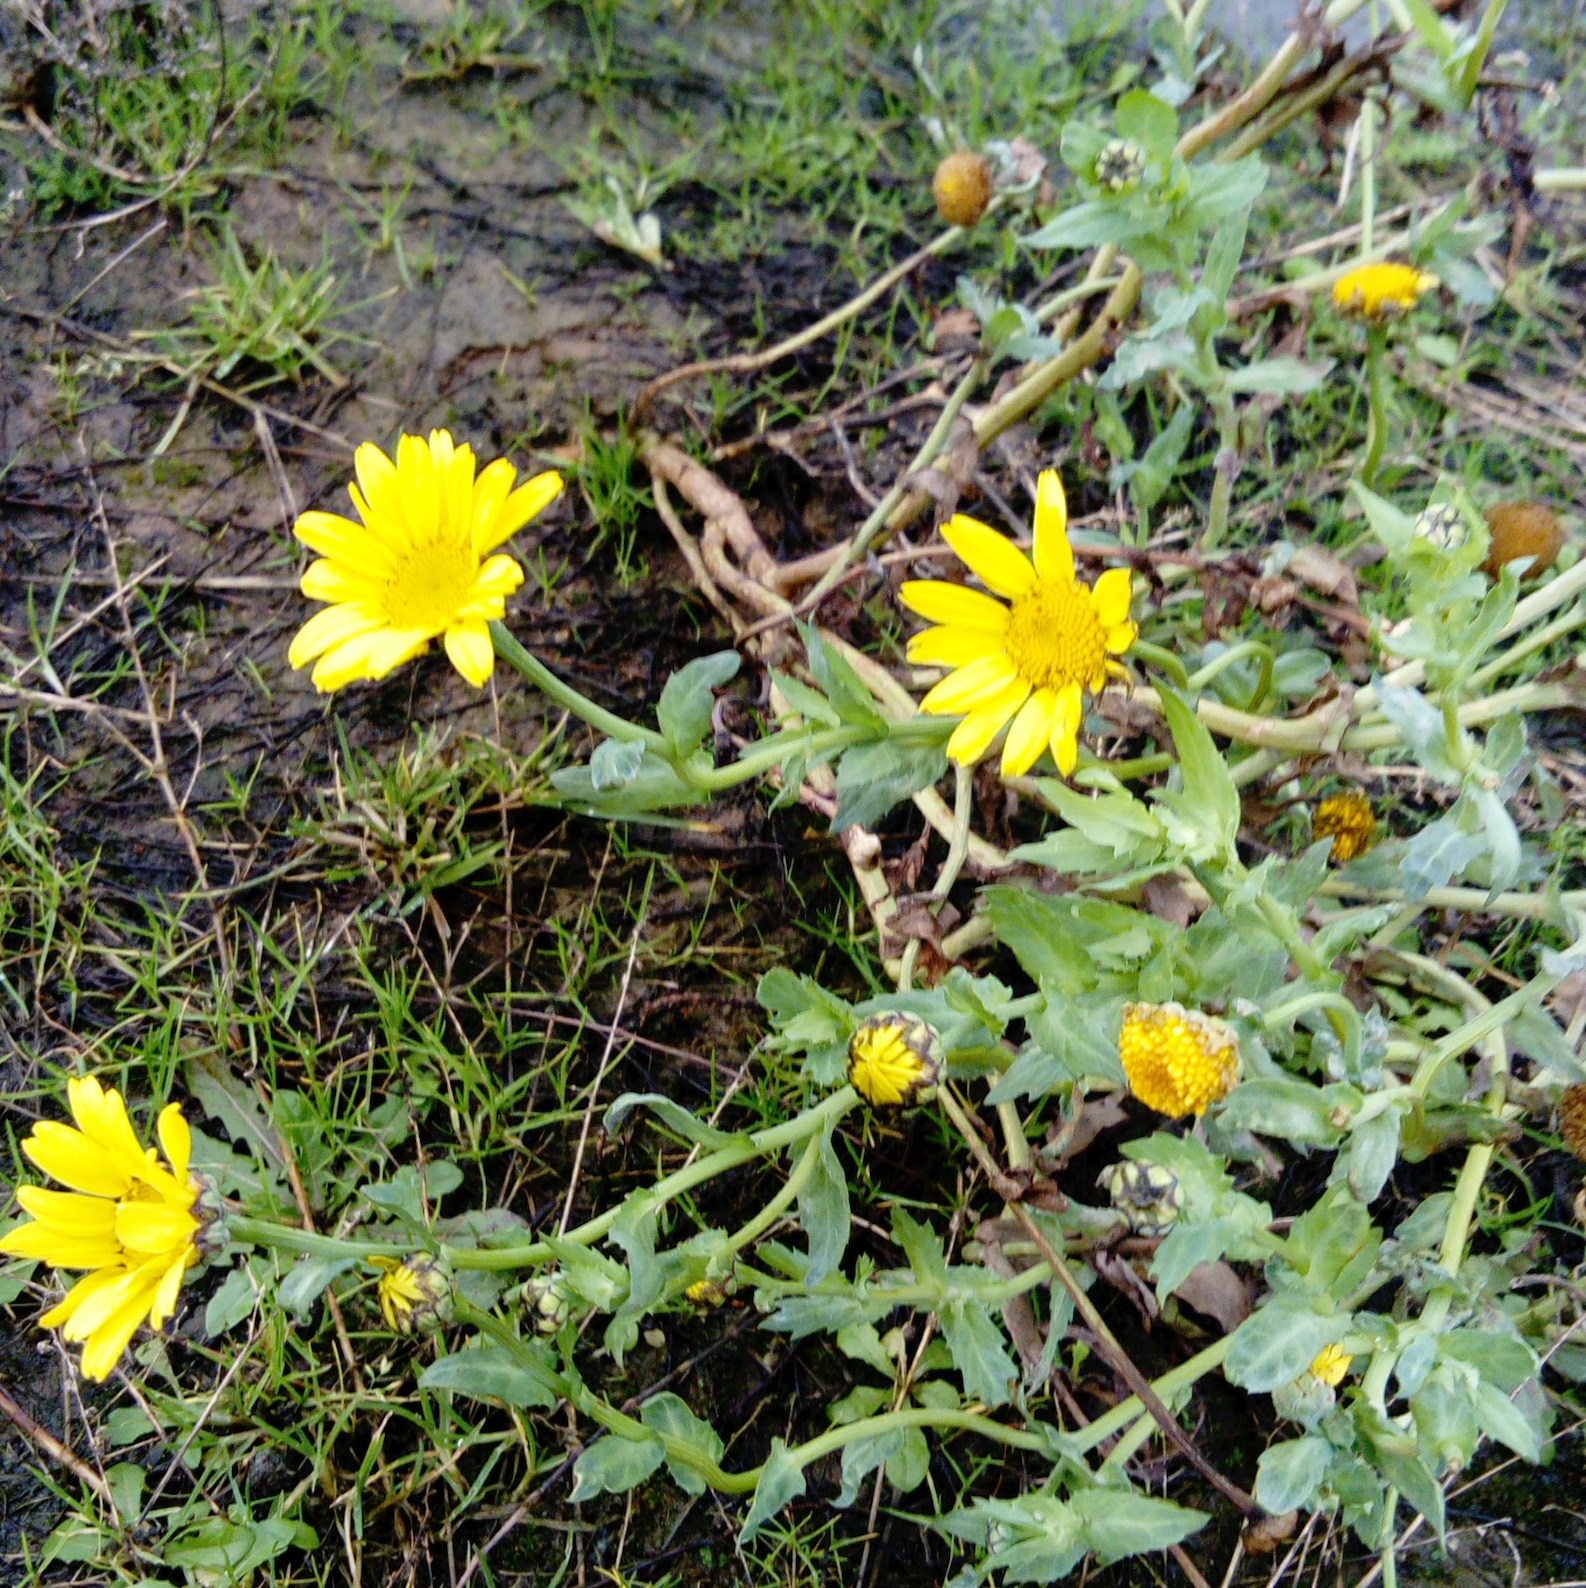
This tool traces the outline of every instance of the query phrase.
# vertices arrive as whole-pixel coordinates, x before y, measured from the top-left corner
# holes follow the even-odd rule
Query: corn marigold
[[[116,1365],[142,1321],[159,1330],[174,1312],[183,1276],[198,1261],[202,1221],[195,1211],[202,1186],[189,1172],[192,1135],[178,1105],[168,1105],[159,1116],[156,1130],[165,1157],[139,1143],[120,1093],[89,1076],[68,1081],[68,1101],[76,1127],[49,1120],[37,1122],[22,1148],[34,1164],[67,1191],[22,1185],[15,1195],[32,1220],[0,1239],[0,1253],[39,1260],[59,1269],[88,1271],[40,1321],[42,1327],[61,1327],[68,1341],[85,1342],[82,1369],[88,1379],[102,1382]]]
[[[941,1073],[941,1047],[938,1035],[926,1022],[905,1013],[888,1013],[872,1017],[857,1028],[849,1042],[848,1073],[853,1088],[873,1107],[894,1107],[928,1102],[933,1095]]]
[[[1346,273],[1332,286],[1333,305],[1340,313],[1373,325],[1404,317],[1416,304],[1422,295],[1440,285],[1438,277],[1406,264],[1385,262],[1360,266]]]
[[[470,445],[455,445],[449,431],[433,430],[428,437],[402,435],[394,462],[372,442],[361,445],[355,455],[356,482],[348,490],[362,523],[319,510],[301,514],[293,527],[296,537],[321,555],[302,576],[301,592],[312,599],[332,603],[310,619],[293,639],[288,658],[294,669],[314,663],[312,682],[321,692],[334,692],[357,680],[379,680],[441,638],[452,665],[469,683],[481,688],[492,674],[495,656],[487,624],[503,617],[505,598],[523,583],[523,569],[512,556],[491,553],[553,501],[564,485],[554,470],[538,474],[513,491],[516,468],[499,458],[475,475],[476,459]]]
[[[924,713],[964,715],[949,740],[948,755],[962,766],[976,764],[1006,726],[1000,769],[1005,776],[1023,775],[1049,747],[1059,771],[1066,777],[1076,765],[1084,692],[1099,693],[1110,676],[1127,676],[1115,658],[1133,646],[1139,630],[1130,617],[1132,578],[1128,569],[1107,569],[1092,587],[1078,581],[1068,536],[1066,499],[1059,474],[1048,470],[1039,475],[1032,560],[1009,540],[975,519],[957,514],[941,531],[959,557],[1007,606],[989,595],[945,581],[907,581],[900,592],[904,606],[934,624],[908,641],[910,662],[953,668],[921,701]]]
[[[1309,1371],[1321,1382],[1336,1389],[1348,1372],[1353,1360],[1352,1355],[1346,1352],[1337,1344],[1328,1344],[1312,1361]]]
[[[1209,1105],[1227,1096],[1238,1080],[1240,1057],[1236,1034],[1227,1024],[1200,1011],[1188,1009],[1174,1001],[1162,1004],[1131,1003],[1124,1006],[1119,1054],[1131,1092],[1150,1108],[1173,1117],[1204,1114]]]
[[[368,1259],[380,1272],[377,1295],[382,1314],[389,1328],[401,1335],[429,1331],[447,1322],[451,1317],[453,1293],[451,1275],[443,1260],[429,1253],[417,1253],[402,1259],[376,1255]]]
[[[1331,858],[1341,864],[1353,860],[1370,848],[1376,837],[1377,821],[1369,800],[1357,790],[1346,791],[1324,797],[1317,805],[1313,818],[1313,837],[1318,840],[1331,838],[1333,842]]]

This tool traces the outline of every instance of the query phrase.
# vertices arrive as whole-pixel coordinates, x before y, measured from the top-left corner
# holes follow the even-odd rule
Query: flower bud
[[[1093,174],[1096,183],[1114,193],[1124,193],[1138,186],[1145,172],[1147,161],[1146,151],[1131,140],[1116,138],[1105,144],[1096,157]]]
[[[1413,535],[1443,550],[1456,550],[1464,543],[1468,535],[1468,528],[1463,513],[1455,503],[1442,503],[1423,510],[1415,521]]]
[[[695,1282],[686,1287],[684,1294],[687,1300],[704,1310],[722,1307],[738,1288],[736,1279],[729,1275],[721,1280],[706,1278]]]
[[[888,1012],[872,1017],[856,1028],[848,1048],[848,1075],[856,1091],[874,1108],[922,1104],[933,1098],[941,1075],[942,1057],[940,1038],[934,1029],[918,1017],[900,1012]]]
[[[370,1257],[369,1262],[382,1271],[378,1286],[379,1305],[388,1327],[403,1335],[433,1332],[448,1323],[452,1315],[454,1293],[449,1266],[443,1258],[427,1253],[415,1253],[401,1260],[382,1256]]]
[[[1164,1166],[1140,1161],[1125,1160],[1111,1166],[1098,1177],[1098,1183],[1107,1193],[1113,1205],[1123,1216],[1130,1230],[1141,1236],[1164,1236],[1177,1219],[1184,1202],[1183,1192],[1177,1176]]]
[[[967,228],[975,225],[984,214],[993,196],[994,184],[990,166],[982,156],[972,151],[962,150],[944,158],[938,166],[933,179],[932,190],[940,217],[950,225]]]
[[[546,1336],[555,1336],[569,1319],[571,1298],[565,1278],[558,1269],[531,1277],[522,1287],[522,1294],[536,1332]]]
[[[1334,1409],[1337,1399],[1335,1389],[1311,1372],[1306,1371],[1290,1384],[1277,1386],[1272,1392],[1273,1407],[1279,1417],[1313,1428]]]
[[[190,1177],[199,1187],[199,1197],[190,1211],[200,1227],[193,1238],[201,1261],[211,1261],[229,1245],[231,1237],[225,1218],[225,1203],[213,1181],[208,1176],[196,1171],[190,1171]]]

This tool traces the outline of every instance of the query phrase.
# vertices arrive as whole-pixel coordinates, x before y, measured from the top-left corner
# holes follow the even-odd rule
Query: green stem
[[[670,755],[668,740],[658,732],[638,726],[598,706],[573,687],[562,680],[519,643],[501,621],[491,621],[490,630],[496,655],[516,669],[550,699],[610,737],[620,740],[642,742],[665,757]]]
[[[1386,370],[1386,327],[1372,326],[1367,329],[1368,418],[1367,450],[1360,469],[1362,482],[1368,489],[1374,486],[1385,445],[1388,420]]]
[[[1259,640],[1250,639],[1236,643],[1188,676],[1185,687],[1195,692],[1202,689],[1225,670],[1250,656],[1258,657],[1260,668],[1257,683],[1248,703],[1241,709],[1254,713],[1259,712],[1265,703],[1270,692],[1275,660],[1271,647]]]
[[[737,1252],[750,1245],[766,1231],[798,1197],[811,1178],[819,1162],[824,1132],[810,1135],[798,1162],[783,1186],[764,1208],[730,1237],[720,1253],[712,1260],[711,1275],[725,1274],[730,1268],[729,1259]]]
[[[1180,658],[1172,652],[1149,641],[1137,640],[1129,650],[1129,656],[1168,675],[1181,691],[1189,688],[1189,675]]]
[[[1219,431],[1219,448],[1214,467],[1214,478],[1207,524],[1201,543],[1202,550],[1211,550],[1220,546],[1225,535],[1230,511],[1234,476],[1238,468],[1239,444],[1237,411],[1233,395],[1225,390],[1216,393],[1211,400]]]
[[[1160,1399],[1170,1404],[1179,1393],[1222,1364],[1232,1343],[1232,1336],[1224,1336],[1213,1344],[1152,1382],[1152,1387]],[[1154,1428],[1154,1422],[1137,1397],[1132,1395],[1071,1436],[1078,1453],[1088,1452],[1141,1419]]]

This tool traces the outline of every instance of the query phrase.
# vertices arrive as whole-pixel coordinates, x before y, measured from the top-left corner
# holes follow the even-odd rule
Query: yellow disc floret
[[[893,1107],[926,1102],[934,1095],[941,1071],[941,1049],[937,1032],[917,1017],[901,1013],[884,1013],[866,1021],[855,1030],[848,1048],[848,1076],[855,1089],[872,1107]]]
[[[1414,308],[1420,296],[1441,284],[1436,276],[1402,263],[1377,263],[1360,266],[1348,272],[1335,283],[1331,293],[1334,307],[1341,313],[1373,325],[1401,318]]]
[[[1349,790],[1324,797],[1317,806],[1313,818],[1313,834],[1316,839],[1332,838],[1333,842],[1331,857],[1335,862],[1345,863],[1357,857],[1370,847],[1376,837],[1377,821],[1369,800],[1357,790]]]
[[[1132,647],[1139,631],[1130,616],[1133,582],[1128,568],[1107,569],[1091,587],[1077,580],[1068,536],[1066,498],[1057,472],[1045,471],[1038,481],[1032,558],[995,530],[958,514],[941,531],[952,548],[992,594],[944,581],[906,581],[900,597],[907,608],[937,625],[913,636],[907,648],[910,662],[953,669],[925,695],[920,708],[926,713],[963,716],[948,742],[948,756],[961,765],[974,765],[1006,728],[1000,768],[1005,776],[1024,775],[1047,750],[1065,777],[1076,765],[1085,691],[1096,693],[1123,667],[1113,659]]]
[[[292,641],[288,660],[295,669],[312,663],[315,688],[330,693],[358,680],[378,680],[440,638],[453,665],[468,682],[480,688],[491,676],[495,656],[488,623],[503,618],[505,598],[523,583],[523,568],[511,556],[491,553],[556,498],[564,483],[557,472],[543,472],[513,491],[516,468],[499,458],[475,475],[476,458],[469,445],[456,446],[447,430],[435,430],[427,437],[402,435],[394,462],[370,442],[359,447],[354,458],[357,482],[348,489],[362,524],[320,510],[301,514],[293,529],[298,539],[322,555],[304,573],[300,589],[309,598],[331,603],[309,620]]]
[[[1318,1380],[1335,1389],[1346,1375],[1354,1358],[1336,1344],[1328,1344],[1316,1357],[1311,1364],[1310,1371]]]
[[[1228,1095],[1238,1079],[1240,1057],[1236,1034],[1223,1021],[1173,1002],[1161,1004],[1135,1003],[1124,1005],[1119,1054],[1131,1093],[1148,1106],[1171,1117],[1203,1114],[1210,1105]]]

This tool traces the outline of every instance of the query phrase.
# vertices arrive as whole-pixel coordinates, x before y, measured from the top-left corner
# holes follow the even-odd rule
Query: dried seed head
[[[967,228],[974,226],[984,214],[993,196],[994,180],[990,166],[980,154],[967,150],[961,150],[943,159],[935,172],[932,189],[938,211],[942,219],[950,225]]]
[[[1103,146],[1096,158],[1093,170],[1094,179],[1097,184],[1115,193],[1127,192],[1138,186],[1145,172],[1147,161],[1146,151],[1131,140],[1115,138]]]
[[[933,1097],[941,1074],[942,1060],[940,1038],[933,1028],[915,1016],[900,1012],[889,1012],[872,1017],[855,1030],[848,1049],[848,1073],[851,1084],[872,1107],[894,1107],[925,1103]]]
[[[1534,500],[1499,504],[1487,510],[1486,517],[1491,539],[1484,571],[1495,580],[1506,564],[1518,558],[1529,557],[1533,559],[1521,577],[1534,577],[1552,567],[1566,539],[1557,513],[1550,507]]]
[[[1324,798],[1318,803],[1313,816],[1313,837],[1318,840],[1330,837],[1333,841],[1332,858],[1335,863],[1347,863],[1366,851],[1376,838],[1377,821],[1369,800],[1357,790],[1348,790]]]
[[[1112,1165],[1099,1176],[1098,1183],[1107,1193],[1113,1205],[1123,1216],[1130,1230],[1141,1236],[1164,1236],[1176,1221],[1185,1200],[1178,1177],[1164,1166],[1140,1161],[1125,1160]]]

